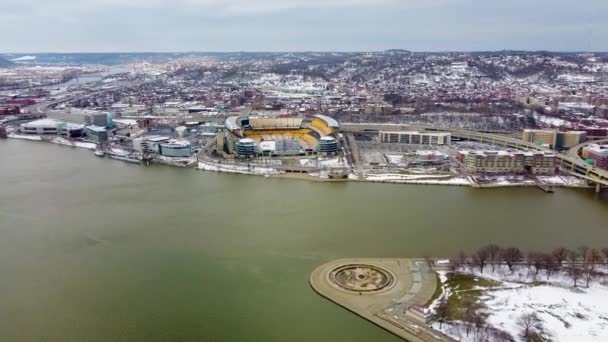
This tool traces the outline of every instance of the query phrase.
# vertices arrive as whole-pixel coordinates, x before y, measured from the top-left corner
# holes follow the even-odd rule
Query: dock
[[[552,185],[546,184],[542,182],[537,180],[535,183],[538,188],[547,193],[554,193],[554,186]]]

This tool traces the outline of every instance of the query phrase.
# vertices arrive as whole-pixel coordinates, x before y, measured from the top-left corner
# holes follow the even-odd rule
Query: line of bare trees
[[[519,248],[513,247],[504,248],[494,244],[490,244],[479,249],[470,255],[460,252],[459,256],[456,261],[452,266],[456,271],[459,266],[469,265],[474,267],[478,267],[482,274],[491,265],[493,273],[497,265],[506,265],[511,273],[515,266],[527,266],[528,270],[534,271],[534,275],[538,275],[541,270],[544,270],[548,280],[554,274],[559,271],[564,271],[572,278],[574,287],[577,287],[580,280],[584,278],[587,288],[594,277],[604,273],[599,271],[599,267],[608,267],[608,248],[598,249],[582,246],[574,250],[563,247],[554,248],[551,252],[538,252],[534,251],[524,254]]]

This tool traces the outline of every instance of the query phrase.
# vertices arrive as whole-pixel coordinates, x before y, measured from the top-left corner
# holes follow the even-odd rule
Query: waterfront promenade
[[[310,277],[310,285],[318,294],[388,331],[408,341],[415,342],[425,342],[454,341],[447,336],[430,328],[426,323],[428,316],[421,310],[432,298],[438,284],[437,277],[426,260],[420,259],[388,258],[357,258],[335,260],[320,266],[313,271]]]

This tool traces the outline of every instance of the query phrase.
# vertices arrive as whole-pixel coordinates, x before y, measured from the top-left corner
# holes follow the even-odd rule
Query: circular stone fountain
[[[341,288],[348,291],[358,293],[364,293],[377,292],[388,289],[395,283],[395,278],[391,272],[377,266],[364,264],[352,264],[350,265],[344,265],[332,270],[329,276],[331,282],[337,285]]]

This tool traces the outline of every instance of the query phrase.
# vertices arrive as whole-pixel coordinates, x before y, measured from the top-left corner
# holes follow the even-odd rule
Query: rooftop
[[[90,130],[98,133],[105,132],[107,131],[105,127],[95,126],[96,125],[93,125],[85,127]]]

